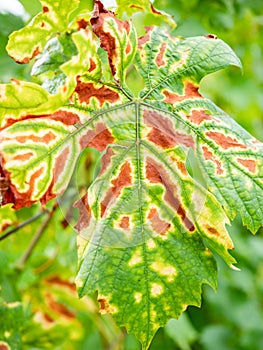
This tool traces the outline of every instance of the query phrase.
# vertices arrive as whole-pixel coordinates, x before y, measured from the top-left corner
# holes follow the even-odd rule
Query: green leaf
[[[43,12],[34,17],[34,19],[25,27],[15,32],[10,35],[7,50],[10,56],[16,61],[20,63],[29,63],[30,60],[41,52],[49,38],[50,38],[58,33],[62,33],[67,30],[72,12],[77,9],[80,0],[41,0]]]
[[[7,204],[7,205],[0,207],[0,232],[2,232],[8,228],[10,226],[16,222],[16,218],[15,211],[11,208],[11,204]]]
[[[23,324],[24,320],[24,315],[21,303],[17,302],[11,303],[5,303],[2,301],[0,301],[0,312],[1,316],[0,321],[0,348],[4,350],[10,350],[8,349],[17,350],[21,349],[21,337],[20,330]]]
[[[4,199],[4,204],[11,201],[16,209],[39,201],[44,203],[66,190],[81,151],[91,146],[101,153],[101,169],[88,190],[75,205],[79,210],[78,232],[79,270],[76,280],[80,296],[97,292],[101,313],[111,313],[117,323],[136,335],[141,342],[144,350],[148,348],[155,332],[171,318],[178,318],[188,305],[200,306],[202,285],[206,283],[215,288],[217,284],[217,272],[214,254],[219,254],[231,268],[236,260],[227,252],[234,247],[225,225],[238,213],[253,232],[263,223],[262,145],[199,92],[199,82],[206,75],[231,65],[240,67],[240,62],[229,46],[213,36],[186,38],[171,37],[166,31],[153,27],[147,28],[145,35],[136,42],[136,33],[131,22],[118,20],[96,0],[90,28],[85,24],[69,34],[78,51],[62,59],[59,52],[54,61],[54,67],[62,71],[66,78],[66,84],[59,86],[58,95],[50,95],[36,84],[20,83],[3,85],[0,102],[3,118],[3,129],[1,135],[1,164],[5,178],[11,183],[12,197]],[[135,66],[146,84],[139,97],[135,97],[126,85],[125,77],[136,55]],[[37,66],[38,72],[46,72],[47,63],[53,52]],[[30,87],[32,92],[24,94]]]

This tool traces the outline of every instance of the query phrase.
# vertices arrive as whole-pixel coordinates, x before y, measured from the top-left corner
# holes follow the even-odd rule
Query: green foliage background
[[[139,350],[140,346],[134,337],[117,328],[109,315],[99,316],[97,303],[90,297],[79,300],[71,288],[77,268],[77,255],[75,242],[76,234],[71,225],[65,225],[64,219],[72,205],[71,201],[62,198],[60,208],[55,214],[44,235],[25,265],[21,264],[21,259],[31,240],[41,223],[42,218],[27,226],[0,243],[0,339],[10,345],[12,349],[84,349]],[[204,287],[203,305],[201,309],[189,307],[179,320],[171,320],[164,329],[159,330],[151,346],[151,350],[168,349],[229,350],[237,349],[246,350],[263,348],[263,231],[252,237],[241,224],[241,220],[237,217],[229,231],[236,247],[233,254],[239,263],[240,272],[231,270],[219,260],[219,287],[216,294],[208,287]],[[233,68],[210,75],[203,80],[201,87],[202,92],[235,119],[253,135],[263,142],[263,8],[261,0],[248,1],[244,0],[155,0],[154,6],[173,15],[178,27],[172,31],[174,35],[190,36],[214,33],[232,47],[243,63],[243,73]],[[23,19],[10,13],[0,13],[0,82],[8,82],[11,77],[22,79],[30,79],[30,67],[16,64],[7,56],[5,49],[8,35],[24,25]],[[79,163],[78,171],[86,171],[87,183],[78,185],[87,185],[94,173],[94,166],[89,167],[97,157],[94,151],[87,157],[83,156]],[[135,15],[133,19],[140,33],[144,25],[167,25],[156,21],[152,15],[140,13]],[[30,208],[20,210],[12,218],[14,224],[22,222],[38,213],[40,209],[37,204]],[[42,9],[37,0],[20,0],[31,17]],[[133,82],[134,90],[140,90],[140,82]],[[81,1],[84,8],[88,1]],[[133,81],[133,75],[131,71],[129,79]],[[4,217],[4,213],[0,211],[0,219]]]

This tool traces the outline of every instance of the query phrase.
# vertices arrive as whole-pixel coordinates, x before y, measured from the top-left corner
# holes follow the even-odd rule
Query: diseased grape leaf
[[[70,21],[70,17],[73,11],[77,9],[79,4],[79,0],[40,0],[43,12],[34,17],[32,21],[26,26],[18,31],[11,33],[7,47],[8,53],[16,62],[27,64],[34,57],[42,51],[47,41],[53,36],[60,32],[64,32],[68,28]]]
[[[101,313],[111,313],[119,325],[123,325],[141,340],[143,349],[147,349],[155,332],[171,318],[176,318],[190,305],[200,305],[202,284],[207,283],[216,289],[217,271],[213,253],[219,254],[231,268],[236,260],[227,252],[234,247],[225,226],[239,213],[245,225],[254,233],[263,223],[263,146],[209,100],[199,93],[199,81],[206,75],[231,65],[240,67],[240,62],[228,45],[213,36],[186,38],[172,37],[162,28],[148,27],[145,35],[137,40],[137,34],[131,22],[119,20],[97,0],[89,25],[80,26],[68,32],[77,50],[63,60],[61,55],[56,56],[54,64],[66,77],[59,87],[59,95],[50,95],[38,84],[17,82],[1,86],[0,110],[3,119],[1,137],[1,164],[5,181],[11,183],[3,203],[11,202],[16,210],[40,200],[43,204],[63,192],[67,187],[81,151],[88,147],[96,148],[101,154],[101,170],[86,193],[75,205],[79,210],[78,230],[79,270],[76,280],[80,296],[97,291]],[[146,84],[139,97],[134,96],[125,82],[127,71],[132,62]],[[195,168],[189,169],[189,156],[192,152],[206,182],[199,183]],[[52,54],[48,54],[38,65],[38,72],[44,73]],[[17,110],[12,106],[17,103]]]

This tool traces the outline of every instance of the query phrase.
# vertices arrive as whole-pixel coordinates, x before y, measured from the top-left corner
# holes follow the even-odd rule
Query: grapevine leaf
[[[220,255],[231,268],[235,261],[228,251],[234,247],[225,227],[238,212],[247,226],[253,231],[263,224],[262,201],[262,144],[254,139],[210,101],[199,94],[199,83],[204,76],[231,65],[240,67],[240,62],[229,46],[213,36],[189,38],[173,38],[164,30],[152,27],[147,28],[145,35],[136,42],[136,33],[131,22],[118,20],[112,12],[108,11],[97,0],[90,23],[70,34],[77,51],[65,58],[65,63],[56,58],[55,66],[65,75],[67,84],[58,89],[66,88],[67,101],[56,95],[44,94],[45,89],[27,83],[2,85],[1,104],[3,119],[3,129],[1,135],[1,166],[5,181],[10,184],[10,190],[2,203],[12,202],[16,209],[38,201],[45,202],[66,190],[81,151],[88,147],[96,148],[101,154],[101,170],[87,191],[75,204],[80,213],[78,224],[79,270],[76,280],[80,296],[97,291],[101,313],[111,313],[119,325],[123,325],[140,339],[143,349],[147,349],[155,332],[171,318],[177,318],[188,305],[200,305],[202,284],[206,283],[216,288],[216,266],[213,253]],[[144,80],[145,86],[137,99],[126,86],[125,75],[135,56],[135,67]],[[203,173],[205,182],[201,184],[194,168],[189,167],[191,153],[195,156],[195,161]],[[42,94],[47,100],[41,107],[33,100]],[[12,91],[19,97],[18,112],[12,105],[15,100]],[[31,86],[35,92],[27,96],[21,92]],[[44,73],[47,60],[43,60],[37,68]],[[55,109],[56,97],[60,101]]]
[[[94,33],[100,38],[101,46],[103,48],[107,51],[110,65],[113,76],[118,83],[124,84],[127,69],[133,61],[137,46],[137,36],[135,30],[130,21],[123,21],[119,20],[115,17],[113,12],[105,10],[100,1],[95,1],[95,6],[91,22]]]
[[[30,60],[41,52],[49,38],[60,32],[62,33],[67,30],[72,12],[79,6],[79,0],[41,0],[43,12],[39,14],[25,27],[15,32],[10,35],[7,50],[10,56],[16,61],[20,63],[29,63]]]

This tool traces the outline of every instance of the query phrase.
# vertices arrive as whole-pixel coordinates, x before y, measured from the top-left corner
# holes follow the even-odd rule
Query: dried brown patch
[[[120,32],[126,31],[127,35],[130,33],[130,23],[125,20],[119,20],[115,18],[115,14],[111,11],[106,10],[103,5],[100,1],[95,1],[95,4],[93,14],[90,20],[92,27],[94,33],[99,37],[100,41],[100,45],[103,49],[107,51],[108,55],[109,62],[113,75],[117,74],[116,73],[116,64],[117,58],[119,54],[118,49],[117,38],[113,36],[108,32],[104,30],[104,23],[106,19],[110,17],[114,19],[117,25]]]
[[[151,208],[149,213],[147,217],[151,222],[152,227],[153,229],[158,235],[165,236],[168,230],[170,229],[171,225],[172,224],[168,223],[161,219],[158,213],[156,208]]]
[[[255,160],[247,159],[237,158],[237,161],[250,171],[252,173],[256,173],[257,163]]]
[[[171,120],[156,112],[148,110],[144,110],[144,120],[147,125],[152,127],[152,129],[147,136],[150,141],[165,149],[168,148],[172,148],[178,145],[183,145],[187,147],[191,147],[194,148],[194,141],[192,136],[176,131]]]
[[[77,223],[75,226],[79,233],[80,232],[89,226],[90,221],[91,217],[91,211],[88,200],[88,193],[86,193],[83,197],[74,204],[74,207],[78,209],[79,211],[79,218]]]
[[[202,149],[204,156],[206,160],[210,160],[215,163],[216,167],[216,171],[218,175],[222,175],[224,172],[222,164],[213,154],[206,146],[202,146]]]
[[[236,139],[219,132],[211,131],[207,132],[206,131],[206,135],[216,143],[224,149],[228,149],[232,147],[236,147],[244,149],[248,148],[247,147],[247,146],[241,143]]]
[[[116,178],[111,181],[112,186],[108,191],[105,197],[101,203],[101,217],[103,217],[107,208],[112,200],[113,199],[119,197],[120,194],[123,188],[132,185],[132,181],[131,170],[132,172],[131,166],[129,161],[126,161],[122,166],[119,174]]]
[[[116,103],[120,98],[119,94],[115,91],[105,86],[97,87],[95,87],[93,83],[86,83],[81,81],[79,77],[77,79],[77,85],[75,89],[75,92],[78,96],[80,103],[84,103],[89,104],[91,98],[96,98],[99,102],[101,108],[105,102]]]
[[[165,188],[165,194],[164,198],[166,201],[177,213],[180,216],[183,223],[190,232],[192,232],[195,230],[195,226],[187,216],[185,210],[180,202],[178,198],[178,192],[175,184],[171,180],[169,176],[161,164],[157,163],[153,158],[147,157],[146,162],[146,176],[149,181],[155,183],[161,183]]]
[[[114,143],[114,138],[109,130],[105,124],[101,122],[100,122],[95,125],[95,130],[89,130],[86,134],[81,137],[80,142],[81,148],[83,149],[87,147],[92,147],[96,148],[100,152],[104,151],[106,147],[110,144]]]

